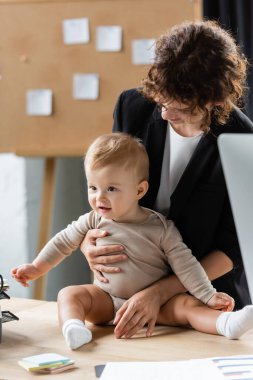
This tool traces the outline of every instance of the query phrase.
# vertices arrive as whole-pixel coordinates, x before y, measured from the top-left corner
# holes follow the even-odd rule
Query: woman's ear
[[[137,187],[137,198],[138,200],[142,198],[147,192],[149,187],[149,184],[147,180],[144,180],[140,182]]]

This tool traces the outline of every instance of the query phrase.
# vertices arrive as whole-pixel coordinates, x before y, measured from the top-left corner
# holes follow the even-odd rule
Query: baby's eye
[[[110,192],[116,191],[117,189],[113,186],[109,186],[107,190]]]
[[[96,190],[96,187],[94,186],[89,186],[89,190],[94,191]]]

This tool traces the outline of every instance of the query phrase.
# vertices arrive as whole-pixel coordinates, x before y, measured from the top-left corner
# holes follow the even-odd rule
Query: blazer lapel
[[[163,120],[157,106],[153,113],[153,118],[152,122],[148,125],[147,130],[145,145],[150,159],[150,168],[149,189],[142,202],[146,207],[150,207],[152,208],[156,198],[160,184],[161,171],[162,167],[163,158],[165,142],[167,129],[167,121]]]
[[[185,206],[189,197],[201,175],[205,173],[207,166],[211,159],[211,157],[215,152],[217,148],[216,141],[216,137],[209,133],[202,137],[193,154],[178,184],[176,188],[171,197],[171,205],[170,214],[172,218],[177,218],[181,211]]]

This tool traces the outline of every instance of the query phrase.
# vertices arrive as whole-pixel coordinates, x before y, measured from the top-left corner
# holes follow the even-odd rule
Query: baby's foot
[[[62,331],[64,337],[69,347],[74,350],[80,347],[85,344],[89,343],[92,339],[92,334],[90,330],[86,327],[83,321],[76,319],[69,319],[63,324]]]

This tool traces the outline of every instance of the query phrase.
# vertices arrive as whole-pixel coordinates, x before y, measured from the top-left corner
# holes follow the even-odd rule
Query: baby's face
[[[115,164],[110,164],[104,167],[93,169],[86,168],[86,172],[88,191],[88,199],[92,208],[102,216],[107,219],[112,219],[119,222],[129,222],[134,220],[135,215],[138,204],[138,181],[136,172],[133,168],[129,169]]]

